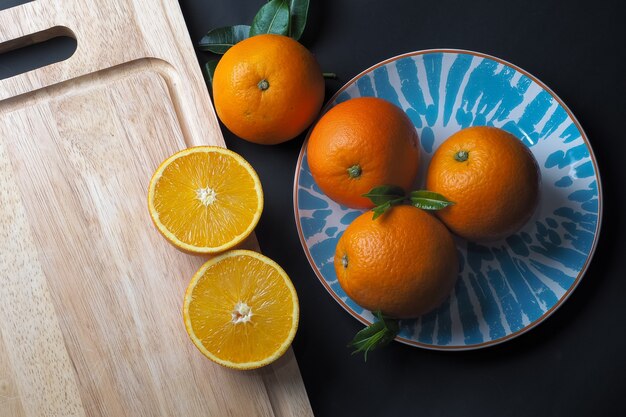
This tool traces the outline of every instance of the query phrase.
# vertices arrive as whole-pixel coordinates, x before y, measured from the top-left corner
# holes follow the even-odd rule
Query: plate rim
[[[531,330],[542,323],[561,307],[579,285],[587,270],[594,256],[601,230],[603,215],[603,195],[601,175],[593,149],[586,133],[573,113],[560,97],[542,81],[527,71],[503,59],[487,54],[470,50],[450,48],[436,48],[413,51],[393,56],[377,63],[360,72],[349,80],[330,97],[309,129],[300,149],[295,169],[293,187],[293,206],[294,218],[301,246],[313,271],[326,290],[339,305],[351,315],[364,325],[369,326],[371,323],[352,310],[328,285],[315,264],[306,244],[298,214],[298,195],[299,175],[305,150],[313,127],[317,122],[328,110],[337,97],[358,79],[377,68],[407,57],[423,55],[434,53],[446,53],[465,54],[488,59],[510,67],[529,78],[552,96],[566,112],[579,131],[584,142],[588,149],[595,173],[598,192],[598,219],[594,233],[594,238],[588,255],[574,282],[554,305],[533,322],[516,331],[497,339],[472,345],[458,346],[440,346],[419,342],[396,335],[395,340],[404,344],[429,350],[442,351],[464,351],[482,349],[500,344],[520,336]]]

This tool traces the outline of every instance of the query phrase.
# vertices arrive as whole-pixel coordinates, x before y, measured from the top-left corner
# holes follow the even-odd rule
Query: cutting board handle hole
[[[0,0],[0,10],[8,9],[19,5],[28,3],[35,0]]]
[[[77,46],[77,41],[75,35],[70,29],[61,26],[58,26],[0,44],[0,79],[7,78],[63,61],[69,58],[75,53]]]

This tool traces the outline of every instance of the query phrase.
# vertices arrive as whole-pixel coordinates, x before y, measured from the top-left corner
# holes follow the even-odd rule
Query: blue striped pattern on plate
[[[423,153],[421,164],[421,186],[430,157],[439,144],[456,131],[469,126],[486,125],[502,128],[517,136],[531,149],[541,169],[542,179],[540,204],[532,220],[520,231],[504,240],[487,244],[478,244],[456,239],[461,262],[459,279],[449,299],[438,309],[417,319],[402,321],[398,341],[422,347],[436,349],[470,349],[496,344],[528,330],[551,314],[569,295],[579,282],[593,254],[600,226],[602,201],[599,175],[591,148],[584,133],[571,113],[554,93],[526,72],[501,60],[473,52],[456,50],[439,50],[412,53],[389,59],[367,70],[348,83],[331,100],[326,110],[336,104],[354,97],[373,96],[383,98],[401,107],[411,119],[420,136]],[[333,265],[333,257],[337,241],[349,223],[362,212],[337,204],[322,193],[311,176],[307,163],[305,142],[299,158],[294,187],[294,211],[302,244],[312,266],[320,280],[339,303],[357,318],[366,323],[373,321],[373,315],[349,299],[338,284]]]

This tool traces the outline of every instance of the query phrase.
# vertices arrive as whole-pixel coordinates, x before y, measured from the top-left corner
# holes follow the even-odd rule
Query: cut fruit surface
[[[213,258],[200,267],[192,279],[186,291],[183,308],[183,315],[187,332],[195,345],[205,356],[221,365],[238,369],[254,369],[268,364],[279,358],[289,347],[297,330],[299,315],[299,306],[296,291],[288,276],[280,266],[270,259],[256,252],[245,250],[233,250]]]
[[[221,252],[233,247],[245,239],[254,229],[260,217],[263,207],[263,194],[260,181],[255,171],[241,156],[224,148],[209,146],[201,146],[183,150],[173,155],[163,162],[152,176],[148,194],[148,204],[151,217],[159,232],[176,247],[188,252],[202,254]]]

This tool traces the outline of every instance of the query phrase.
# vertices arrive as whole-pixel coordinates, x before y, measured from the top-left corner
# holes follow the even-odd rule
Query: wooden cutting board
[[[181,315],[183,292],[191,276],[204,259],[182,254],[165,242],[151,225],[146,206],[146,192],[150,176],[160,161],[179,149],[200,144],[225,145],[176,0],[39,0],[0,12],[0,53],[59,34],[69,34],[77,39],[77,49],[71,59],[0,81],[0,417],[139,416],[187,417],[200,416],[312,416],[310,406],[292,350],[274,365],[258,371],[240,372],[225,369],[205,359],[187,339]],[[254,238],[246,246],[258,248]]]

